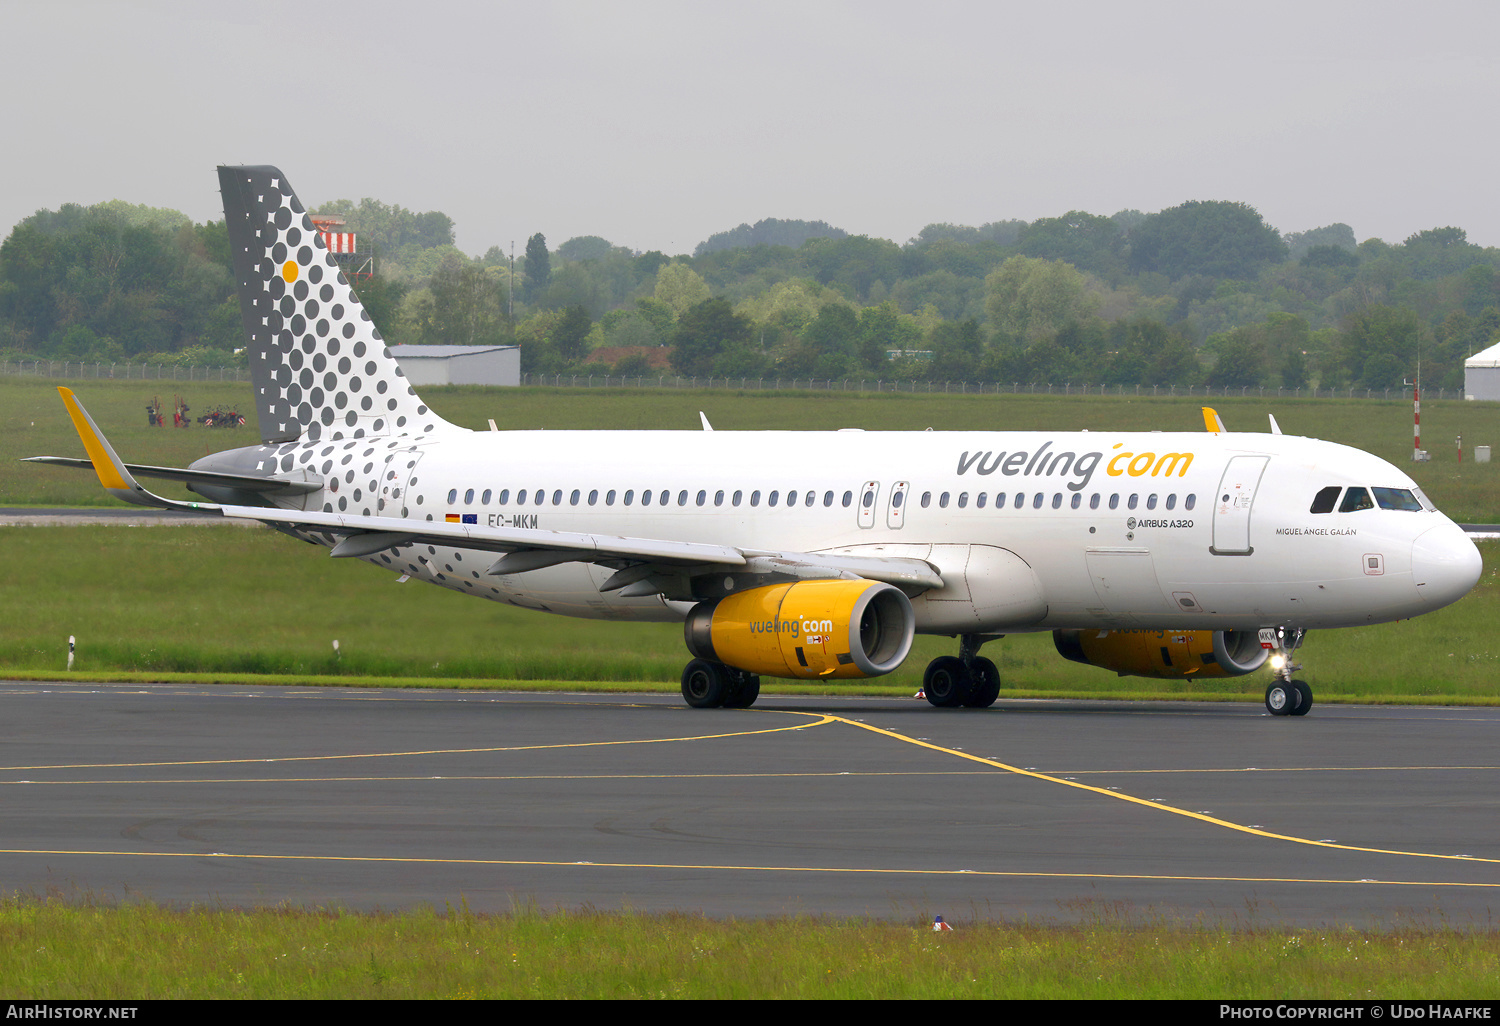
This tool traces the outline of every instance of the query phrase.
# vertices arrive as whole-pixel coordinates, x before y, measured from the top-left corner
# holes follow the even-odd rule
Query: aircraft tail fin
[[[447,425],[420,401],[283,174],[273,166],[220,167],[218,171],[244,326],[249,342],[251,369],[262,441],[267,443],[402,435],[419,437]]]

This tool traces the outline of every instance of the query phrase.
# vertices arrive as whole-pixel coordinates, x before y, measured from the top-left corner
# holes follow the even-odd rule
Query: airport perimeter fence
[[[1096,396],[1188,396],[1204,398],[1255,397],[1339,399],[1411,399],[1411,386],[1378,389],[1352,387],[1324,389],[1247,386],[1118,385],[1059,383],[940,382],[927,380],[829,379],[659,376],[655,377],[580,375],[563,374],[522,374],[522,385],[583,388],[615,387],[683,389],[720,389],[750,391],[831,391],[927,394]],[[1444,389],[1426,389],[1427,399],[1458,399],[1464,396],[1459,389],[1449,396]]]
[[[249,382],[250,371],[246,368],[186,366],[171,364],[114,363],[56,360],[18,360],[14,361],[0,361],[0,375],[82,379],[96,379]]]
[[[1377,389],[1352,387],[1323,389],[1252,386],[1113,385],[961,382],[942,382],[918,380],[688,377],[684,376],[615,376],[566,374],[522,374],[520,383],[529,387],[604,388],[721,389],[751,391],[830,391],[928,394],[1176,397],[1181,396],[1206,398],[1255,397],[1337,399],[1412,399],[1411,386]],[[0,375],[62,378],[222,382],[249,382],[249,369],[239,368],[46,360],[0,361]],[[1464,394],[1458,389],[1451,396],[1442,388],[1425,392],[1428,399],[1460,399]]]

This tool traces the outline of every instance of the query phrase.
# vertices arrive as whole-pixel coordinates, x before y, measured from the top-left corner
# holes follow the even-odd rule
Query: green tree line
[[[975,227],[933,223],[905,243],[847,233],[822,222],[768,219],[713,235],[690,256],[634,251],[597,236],[577,236],[554,247],[537,231],[514,262],[498,246],[475,258],[456,248],[452,218],[366,200],[333,200],[313,213],[341,218],[361,238],[356,287],[387,338],[400,343],[519,344],[527,371],[649,374],[665,366],[680,374],[724,377],[883,378],[1087,384],[1178,384],[1390,387],[1414,376],[1419,358],[1427,383],[1461,388],[1463,359],[1500,338],[1500,250],[1472,245],[1461,228],[1445,226],[1416,233],[1399,244],[1357,237],[1341,223],[1282,235],[1244,202],[1193,201],[1151,214],[1129,209],[1108,216],[1076,210],[1036,221],[1002,220]],[[230,363],[243,343],[222,221],[199,225],[175,211],[114,202],[39,212],[18,224],[0,246],[0,353],[116,362],[145,359]]]

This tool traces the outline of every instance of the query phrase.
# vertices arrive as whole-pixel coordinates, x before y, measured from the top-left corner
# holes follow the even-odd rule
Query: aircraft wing
[[[602,590],[620,590],[624,597],[690,590],[689,580],[700,573],[738,571],[765,577],[860,577],[920,590],[942,587],[942,577],[924,560],[898,557],[872,557],[763,550],[705,543],[446,522],[422,521],[253,506],[173,501],[142,488],[70,389],[58,387],[90,460],[38,457],[33,461],[94,469],[106,491],[127,502],[164,509],[249,519],[281,528],[325,535],[335,557],[357,557],[408,544],[451,545],[498,554],[488,572],[499,576],[571,562],[600,563],[618,569]]]
[[[853,576],[921,589],[940,588],[944,581],[925,560],[896,557],[871,557],[767,550],[697,542],[444,522],[222,505],[214,508],[222,515],[328,535],[333,557],[355,557],[407,544],[444,545],[498,553],[488,572],[493,575],[517,573],[569,562],[593,562],[619,568],[618,580],[605,583],[604,590],[635,588],[627,594],[647,594],[653,574],[693,576],[697,572],[743,572],[797,576]]]

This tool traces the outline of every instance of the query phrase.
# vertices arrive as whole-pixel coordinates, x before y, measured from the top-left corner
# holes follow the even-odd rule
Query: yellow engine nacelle
[[[908,654],[913,641],[915,619],[909,599],[895,586],[867,580],[814,580],[760,587],[695,605],[684,624],[687,647],[696,656],[758,674],[792,678],[861,678],[881,675],[896,669]]]
[[[1239,676],[1261,668],[1270,652],[1260,645],[1257,631],[1194,631],[1112,630],[1054,630],[1054,642],[1058,652],[1070,660],[1113,670],[1119,674],[1172,679]]]

